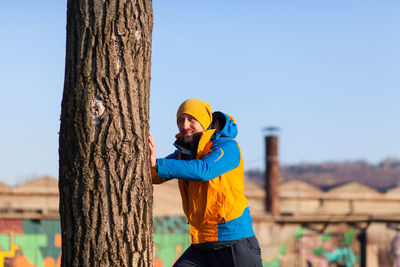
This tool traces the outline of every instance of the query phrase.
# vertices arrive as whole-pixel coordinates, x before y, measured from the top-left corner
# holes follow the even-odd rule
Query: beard
[[[183,131],[179,134],[181,134],[181,141],[185,143],[189,143],[193,142],[194,139],[196,135],[200,134],[198,133],[197,133],[191,130],[186,130],[188,131]]]
[[[186,157],[185,159],[193,159],[196,157],[198,145],[200,139],[202,135],[202,132],[198,133],[195,133],[190,136],[190,141],[182,136],[180,136],[174,144],[175,146],[184,148],[190,151],[190,157],[188,158]]]
[[[191,143],[193,140],[193,134],[189,135],[182,135],[181,140],[182,138],[182,142],[187,143]]]

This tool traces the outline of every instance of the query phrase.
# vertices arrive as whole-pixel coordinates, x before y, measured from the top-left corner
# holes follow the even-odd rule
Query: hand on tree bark
[[[154,140],[151,133],[149,133],[149,138],[148,136],[149,141],[150,159],[150,166],[155,169],[157,169],[157,158],[155,149],[155,145]]]

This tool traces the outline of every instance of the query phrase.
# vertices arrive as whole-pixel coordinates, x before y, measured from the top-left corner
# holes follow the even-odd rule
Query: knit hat
[[[202,126],[205,130],[206,129],[208,128],[212,121],[212,110],[210,105],[204,101],[197,99],[188,99],[182,103],[178,109],[177,114],[177,118],[178,120],[179,116],[185,113],[190,115],[196,119]]]

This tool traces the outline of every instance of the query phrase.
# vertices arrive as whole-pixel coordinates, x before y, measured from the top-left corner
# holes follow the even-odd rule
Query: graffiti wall
[[[61,232],[59,220],[13,220],[5,219],[0,221],[0,267],[4,266],[9,267],[51,267],[60,266],[61,242]],[[154,267],[171,266],[176,260],[190,244],[189,227],[184,217],[154,217]]]
[[[8,266],[12,267],[16,266],[21,267],[52,267],[60,265],[61,241],[60,225],[58,220],[0,220],[0,266]]]
[[[61,240],[59,220],[0,220],[0,266],[19,267],[51,267],[60,266]],[[307,263],[307,266],[314,266],[327,267],[331,263],[336,263],[340,266],[358,266],[359,258],[359,247],[354,240],[356,233],[355,229],[344,233],[329,233],[317,235],[312,233],[308,233],[306,229],[299,228],[293,237],[296,241],[295,249],[299,260]],[[154,267],[161,267],[171,266],[190,244],[189,227],[185,217],[154,217]],[[263,259],[263,267],[280,267],[285,258],[286,250],[285,242],[282,242],[279,248],[275,252],[273,257]]]
[[[363,254],[365,263],[366,236],[361,230],[350,227],[335,230],[330,229],[320,232],[307,228],[299,227],[289,231],[289,235],[283,236],[279,230],[278,238],[274,240],[266,238],[261,233],[257,236],[261,243],[270,242],[275,244],[267,249],[263,248],[263,267],[299,266],[316,267],[332,267],[336,266],[355,267],[361,266]],[[59,220],[15,220],[5,219],[0,221],[0,266],[15,267],[51,267],[60,266],[61,240]],[[189,226],[185,217],[154,217],[154,267],[167,267],[173,264],[190,244]],[[390,238],[386,244],[388,248],[386,252],[393,255],[393,263],[400,267],[400,229],[391,229]],[[379,230],[381,237],[385,231]],[[373,237],[373,231],[368,235]]]
[[[359,266],[360,260],[360,243],[355,239],[358,234],[355,229],[351,229],[345,232],[328,232],[319,234],[309,233],[303,228],[299,228],[297,231],[295,236],[296,240],[296,251],[299,255],[299,258],[307,263],[307,266],[316,266],[320,267],[337,266],[354,267]]]
[[[60,266],[61,242],[61,232],[59,220],[13,220],[5,219],[0,221],[0,267],[4,266],[9,267],[51,267]],[[154,222],[154,267],[171,266],[176,260],[190,244],[189,231],[189,227],[184,217],[155,217]]]
[[[51,267],[60,266],[61,240],[60,227],[59,220],[10,220],[0,220],[0,267],[4,266],[11,267]],[[185,217],[155,217],[153,221],[154,227],[154,267],[164,267],[171,266],[182,254],[190,244],[189,226]],[[280,266],[280,260],[285,252],[284,244],[274,258],[264,260],[263,265],[269,267]]]
[[[154,232],[153,236],[154,240],[154,246],[153,250],[154,256],[154,267],[168,267],[172,265],[180,256],[183,252],[190,244],[189,226],[185,217],[155,217],[153,221],[154,228]]]

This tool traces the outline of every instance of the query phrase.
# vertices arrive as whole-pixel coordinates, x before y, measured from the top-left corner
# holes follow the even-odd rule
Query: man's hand
[[[155,148],[154,140],[151,133],[149,133],[149,138],[148,136],[149,141],[150,159],[150,166],[155,169],[157,169],[157,158]]]

